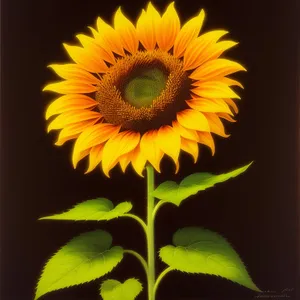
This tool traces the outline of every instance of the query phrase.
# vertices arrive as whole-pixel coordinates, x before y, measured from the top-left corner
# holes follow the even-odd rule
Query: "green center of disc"
[[[141,72],[138,76],[132,79],[125,87],[125,99],[132,105],[138,108],[150,106],[155,98],[157,98],[165,87],[167,79],[167,77],[162,71],[157,68],[152,68],[154,69],[149,69]]]

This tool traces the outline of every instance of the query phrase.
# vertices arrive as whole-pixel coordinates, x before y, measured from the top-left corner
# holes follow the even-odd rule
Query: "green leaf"
[[[236,252],[224,238],[218,234],[198,227],[188,227],[178,230],[173,237],[173,244],[176,246],[170,245],[161,248],[160,253],[161,260],[172,268],[183,272],[201,274],[207,274],[219,276],[240,284],[248,288],[256,291],[260,291],[250,277],[243,263]]]
[[[139,295],[142,290],[143,289],[141,283],[136,279],[133,278],[126,280],[123,284],[116,280],[107,280],[103,282],[100,289],[100,293],[103,299],[106,300],[133,300]]]
[[[83,220],[87,221],[88,220],[98,221],[103,220],[110,220],[121,216],[128,212],[132,209],[132,204],[129,202],[123,202],[114,207],[113,203],[109,200],[104,198],[97,198],[99,199],[88,200],[76,205],[68,211],[63,213],[45,217],[38,219],[43,220],[49,219],[54,220],[73,220],[78,221]]]
[[[70,241],[57,252],[46,264],[39,280],[37,287],[35,299],[36,299],[49,292],[68,287],[85,283],[96,279],[110,272],[123,258],[123,248],[116,246],[111,248],[112,238],[109,233],[101,230],[97,230],[79,235]]]
[[[167,181],[158,186],[153,193],[153,196],[165,202],[173,203],[178,207],[184,199],[188,198],[188,197],[208,188],[212,187],[216,184],[226,181],[239,175],[246,171],[252,163],[227,173],[216,175],[209,173],[197,173],[190,175],[181,181],[180,185],[173,181]]]

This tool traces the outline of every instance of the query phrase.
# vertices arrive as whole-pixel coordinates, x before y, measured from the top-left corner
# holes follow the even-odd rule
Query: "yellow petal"
[[[145,157],[145,159],[149,161],[157,171],[158,172],[160,173],[160,162],[164,154],[163,153],[157,143],[157,137],[158,133],[157,130],[153,130],[147,132],[142,136],[140,146],[141,150],[141,154]]]
[[[63,145],[66,141],[77,138],[81,132],[85,130],[87,128],[94,125],[99,119],[91,119],[93,120],[82,121],[77,123],[71,124],[62,129],[58,137],[58,139],[55,145],[59,146]]]
[[[95,146],[103,143],[114,136],[119,132],[120,128],[120,127],[105,123],[100,123],[88,128],[81,133],[81,134],[76,141],[74,147],[72,161],[75,168],[80,159],[79,158],[80,153],[85,150]]]
[[[239,111],[237,106],[233,100],[229,98],[225,98],[224,101],[233,109],[236,114],[239,112],[237,111]]]
[[[89,53],[94,57],[96,58],[97,57],[110,63],[113,64],[115,63],[115,58],[112,52],[110,51],[105,50],[104,48],[100,46],[100,44],[96,42],[96,40],[83,34],[79,34],[76,36],[81,43],[85,50]]]
[[[121,56],[125,56],[124,50],[122,46],[121,38],[119,33],[99,17],[98,16],[97,23],[98,35],[95,36],[96,40],[101,44],[106,44],[110,49],[112,51],[117,54]]]
[[[214,141],[211,134],[208,132],[198,132],[199,142],[199,143],[203,144],[207,146],[211,149],[213,156],[215,153],[215,146]]]
[[[180,136],[176,130],[170,126],[166,125],[159,128],[157,136],[156,141],[161,150],[168,155],[174,160],[175,164],[177,164],[180,151]]]
[[[90,109],[94,107],[98,104],[96,101],[89,97],[84,95],[76,94],[67,94],[69,95],[64,95],[53,101],[49,106],[46,111],[46,119],[49,119],[51,116],[65,112],[73,110],[85,109],[90,108]]]
[[[189,77],[192,79],[197,80],[205,81],[210,80],[229,75],[230,74],[240,71],[246,71],[246,70],[243,66],[236,62],[230,60],[224,59],[216,59],[214,60],[210,60],[203,64],[194,71],[192,73]]]
[[[184,66],[185,70],[189,70],[197,68],[203,61],[204,58],[203,53],[208,46],[215,43],[223,36],[229,32],[222,30],[215,30],[217,31],[212,31],[202,35],[199,37],[195,39],[188,45],[184,55]]]
[[[200,14],[196,17],[193,18],[186,23],[181,29],[176,38],[174,45],[174,56],[179,58],[183,56],[186,49],[189,44],[196,38],[197,38],[200,32],[205,17],[205,13],[204,10],[201,10]]]
[[[78,153],[78,162],[84,158],[88,155],[89,155],[91,149],[89,149],[91,148],[87,149]],[[76,169],[77,164],[72,166],[75,168],[73,169]]]
[[[144,177],[142,173],[145,168],[145,163],[146,165],[147,160],[144,156],[141,151],[140,145],[138,145],[134,150],[131,157],[131,162],[134,169],[137,173],[139,175],[142,177]]]
[[[159,23],[159,27],[157,34],[157,43],[160,49],[164,51],[166,51],[170,50],[173,46],[176,38],[180,30],[180,20],[176,11],[174,7],[174,2],[172,2],[168,7],[166,11],[163,15]]]
[[[203,98],[235,98],[240,99],[240,97],[226,84],[222,82],[216,81],[205,81],[207,82],[202,82],[199,86],[193,89],[192,88],[192,92],[199,96]]]
[[[202,53],[202,57],[199,62],[201,64],[209,60],[217,59],[219,57],[223,54],[223,52],[237,45],[238,45],[238,43],[233,41],[223,41],[216,43],[212,43],[207,46],[203,51]]]
[[[143,9],[142,13],[137,22],[137,36],[140,41],[145,48],[145,49],[150,51],[155,49],[156,41],[156,37],[157,27],[160,20],[160,15],[152,5],[150,1],[146,12]]]
[[[210,129],[210,131],[220,136],[224,137],[228,137],[231,135],[227,135],[225,132],[224,126],[222,122],[218,116],[216,114],[212,113],[204,113],[209,123]]]
[[[71,110],[73,111],[68,111],[59,115],[49,124],[48,128],[48,132],[49,132],[54,129],[60,129],[65,127],[71,124],[84,121],[95,119],[98,119],[103,116],[98,112],[91,111],[87,110]]]
[[[114,24],[115,30],[119,33],[121,40],[123,48],[124,48],[128,51],[133,54],[133,53],[137,52],[139,43],[138,41],[137,34],[136,30],[134,26],[124,15],[121,10],[121,8],[119,8],[116,13],[114,19]]]
[[[101,161],[102,160],[104,144],[100,144],[100,145],[93,146],[89,152],[89,166],[86,172],[84,173],[86,174],[94,170]]]
[[[90,53],[85,49],[81,47],[64,44],[64,46],[67,51],[69,55],[73,60],[76,63],[81,66],[86,70],[93,73],[105,73],[108,69],[108,67],[102,59],[101,59],[93,53]]]
[[[194,163],[196,163],[198,158],[199,152],[199,147],[197,142],[189,140],[190,139],[181,138],[181,149],[186,152],[190,154],[191,154],[194,159]]]
[[[191,129],[188,129],[180,125],[178,121],[176,120],[172,122],[172,125],[174,129],[180,136],[193,141],[197,141],[198,140],[198,136],[196,131]]]
[[[178,113],[177,114],[177,119],[180,124],[184,127],[190,129],[201,131],[210,131],[210,128],[207,120],[204,114],[198,111],[191,109],[187,109]]]
[[[80,80],[65,80],[65,81],[49,84],[42,90],[45,91],[50,91],[62,94],[79,93],[91,93],[97,91],[96,87],[90,84],[85,83]]]
[[[77,80],[87,84],[95,84],[99,83],[100,80],[94,76],[77,65],[75,64],[61,64],[63,65],[55,64],[48,66],[53,69],[56,73],[57,74],[64,79],[75,80]]]
[[[102,164],[103,171],[106,176],[109,177],[109,172],[112,168],[118,161],[119,157],[133,150],[138,144],[140,140],[140,134],[136,132],[128,131],[124,131],[113,137],[108,140],[104,147],[103,153]]]
[[[232,118],[229,114],[223,113],[217,113],[218,117],[222,118],[230,122],[236,122],[236,120]]]
[[[232,114],[232,113],[228,105],[221,99],[210,99],[200,98],[196,98],[191,100],[187,100],[186,102],[189,106],[190,107],[201,112],[219,112],[223,113]]]

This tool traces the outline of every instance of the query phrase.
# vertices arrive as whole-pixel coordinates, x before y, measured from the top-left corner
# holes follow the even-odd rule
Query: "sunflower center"
[[[135,77],[131,80],[129,82],[125,87],[124,92],[124,96],[125,100],[135,107],[138,108],[151,106],[154,99],[158,97],[166,86],[167,77],[162,71],[157,68],[142,70],[139,75]]]

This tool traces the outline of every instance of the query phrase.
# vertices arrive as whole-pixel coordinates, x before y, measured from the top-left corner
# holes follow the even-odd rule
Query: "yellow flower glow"
[[[55,145],[63,145],[66,141],[74,139],[75,143],[72,157],[74,168],[84,157],[89,156],[89,164],[87,172],[91,172],[100,164],[106,176],[119,163],[124,173],[130,162],[138,174],[142,176],[145,164],[150,163],[159,173],[161,159],[166,155],[174,160],[177,172],[179,168],[179,155],[181,150],[191,154],[195,163],[198,159],[199,143],[208,146],[214,155],[215,149],[212,133],[224,137],[228,136],[225,132],[222,119],[234,122],[233,115],[239,111],[234,100],[240,98],[230,86],[243,86],[227,76],[238,71],[245,71],[244,67],[236,62],[220,57],[224,52],[238,43],[228,40],[219,41],[228,31],[216,30],[202,34],[202,25],[206,14],[202,11],[182,26],[173,2],[161,16],[150,2],[138,19],[136,26],[118,9],[114,17],[113,28],[98,17],[96,29],[91,28],[92,37],[81,34],[77,35],[81,46],[64,45],[73,63],[49,65],[64,81],[49,84],[43,89],[63,95],[52,102],[46,111],[46,120],[55,116],[50,122],[48,130],[61,130]]]

